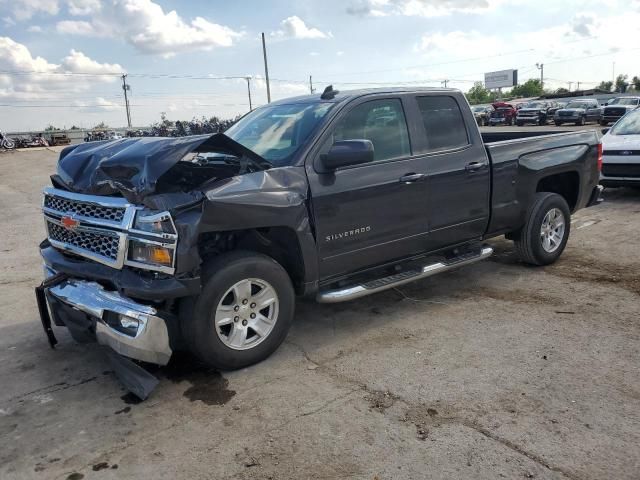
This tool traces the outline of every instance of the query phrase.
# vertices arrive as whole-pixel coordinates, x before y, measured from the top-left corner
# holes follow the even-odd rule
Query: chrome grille
[[[98,233],[94,231],[82,230],[70,230],[47,219],[47,228],[50,241],[57,242],[77,248],[112,261],[116,262],[118,258],[120,239],[118,234],[105,231]]]
[[[63,214],[73,213],[80,216],[88,218],[93,218],[118,222],[122,222],[126,209],[123,207],[109,207],[100,205],[93,203],[73,200],[49,194],[45,194],[44,199],[44,207],[57,211]]]

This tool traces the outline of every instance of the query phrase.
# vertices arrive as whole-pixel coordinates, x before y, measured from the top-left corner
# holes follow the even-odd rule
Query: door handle
[[[484,162],[471,162],[465,166],[465,170],[470,171],[475,171],[488,165]]]
[[[399,181],[403,183],[413,183],[422,180],[426,177],[426,174],[416,173],[410,173],[400,177]]]

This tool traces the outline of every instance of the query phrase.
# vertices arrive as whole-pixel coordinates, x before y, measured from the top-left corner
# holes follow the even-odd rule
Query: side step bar
[[[470,252],[448,260],[426,265],[420,268],[403,272],[356,285],[348,286],[344,288],[323,291],[319,292],[316,298],[318,302],[325,303],[336,303],[351,300],[386,290],[420,279],[424,278],[485,259],[492,255],[493,249],[488,246],[484,246],[478,251]]]

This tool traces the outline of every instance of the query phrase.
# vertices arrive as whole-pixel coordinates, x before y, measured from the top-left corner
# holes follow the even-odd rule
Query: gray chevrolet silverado
[[[323,93],[277,101],[249,113],[223,134],[178,138],[132,138],[69,146],[61,152],[56,174],[51,177],[52,186],[44,190],[43,208],[47,237],[40,245],[46,279],[36,290],[41,319],[52,346],[56,343],[53,325],[67,328],[76,341],[103,344],[114,362],[118,376],[133,393],[144,399],[154,384],[140,363],[166,364],[177,350],[188,350],[216,369],[233,369],[252,365],[274,352],[286,336],[294,316],[295,296],[313,297],[319,302],[347,301],[485,259],[493,253],[484,240],[503,235],[512,240],[521,260],[532,265],[548,265],[559,258],[569,238],[571,213],[600,202],[598,181],[601,153],[597,132],[587,131],[519,137],[519,132],[498,132],[482,137],[463,93],[452,89],[393,89],[338,92],[329,86]]]

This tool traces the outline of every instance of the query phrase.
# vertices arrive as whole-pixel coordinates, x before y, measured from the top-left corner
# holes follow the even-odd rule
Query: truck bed
[[[599,179],[597,163],[597,146],[600,140],[599,133],[594,130],[586,130],[558,133],[553,131],[537,130],[533,132],[481,132],[492,168],[491,208],[492,213],[487,232],[488,237],[509,231],[524,224],[527,206],[531,204],[532,198],[536,191],[543,191],[541,182],[554,183],[543,187],[548,191],[550,188],[565,189],[570,193],[573,200],[568,203],[572,211],[586,206]],[[555,179],[544,180],[551,177]]]

